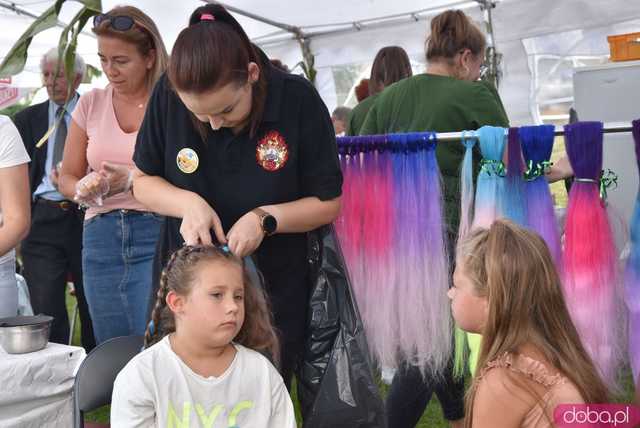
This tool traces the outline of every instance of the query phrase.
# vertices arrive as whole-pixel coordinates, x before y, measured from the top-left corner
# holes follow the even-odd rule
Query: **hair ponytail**
[[[172,85],[177,91],[193,93],[202,93],[220,88],[230,83],[244,84],[248,82],[248,66],[252,62],[258,65],[260,69],[258,80],[252,83],[252,106],[248,121],[249,130],[252,137],[256,134],[263,115],[267,91],[266,71],[271,67],[264,63],[257,48],[253,45],[242,27],[225,8],[217,4],[208,4],[195,9],[189,20],[189,26],[181,31],[173,47],[167,74]],[[195,125],[203,138],[208,134],[209,127],[195,119]]]
[[[451,59],[463,49],[469,49],[475,56],[483,54],[486,45],[486,41],[483,34],[471,21],[464,12],[457,10],[448,10],[433,18],[431,22],[431,33],[428,37],[426,43],[426,59],[429,61],[439,58]]]

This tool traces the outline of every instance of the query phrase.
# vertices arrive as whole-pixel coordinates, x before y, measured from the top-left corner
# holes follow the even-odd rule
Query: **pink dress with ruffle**
[[[488,371],[496,367],[505,368],[513,372],[518,373],[545,387],[546,391],[540,401],[530,409],[523,420],[521,428],[539,428],[556,427],[553,423],[553,412],[557,405],[564,404],[583,404],[584,400],[575,385],[567,378],[559,373],[551,374],[543,363],[522,355],[514,355],[510,353],[506,353],[488,363],[482,370],[480,376],[480,382]]]

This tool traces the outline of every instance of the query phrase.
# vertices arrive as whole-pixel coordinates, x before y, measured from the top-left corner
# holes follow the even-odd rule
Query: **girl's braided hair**
[[[165,336],[175,331],[176,327],[173,313],[167,305],[166,300],[167,296],[170,291],[186,296],[190,291],[195,279],[196,271],[201,262],[221,262],[235,264],[241,267],[243,273],[245,316],[243,324],[234,341],[246,347],[269,355],[277,365],[279,358],[279,343],[273,324],[271,312],[267,298],[264,292],[259,286],[252,283],[243,262],[226,249],[213,246],[184,246],[172,254],[169,261],[162,273],[156,301],[145,336],[145,346],[147,347],[157,342]]]

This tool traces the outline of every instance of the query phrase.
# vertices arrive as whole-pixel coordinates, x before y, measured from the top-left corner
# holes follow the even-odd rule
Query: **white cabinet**
[[[627,122],[640,118],[640,61],[612,63],[601,66],[579,68],[575,69],[573,78],[575,107],[580,121]],[[605,134],[603,160],[604,168],[611,168],[619,176],[617,189],[609,191],[609,205],[615,209],[610,211],[618,245],[622,244],[629,229],[617,223],[615,213],[620,214],[625,223],[628,224],[634,208],[639,182],[633,138],[630,132],[622,134]]]

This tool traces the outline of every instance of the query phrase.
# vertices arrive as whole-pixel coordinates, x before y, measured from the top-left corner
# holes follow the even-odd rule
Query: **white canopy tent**
[[[304,35],[315,58],[316,86],[329,108],[344,104],[354,105],[353,88],[362,77],[368,77],[370,65],[377,51],[383,46],[398,45],[405,49],[414,63],[416,72],[424,70],[424,41],[428,33],[428,19],[446,8],[460,8],[473,17],[483,29],[483,16],[478,2],[471,0],[405,0],[393,2],[381,0],[326,0],[322,2],[305,0],[227,0],[228,7],[256,16],[259,20],[250,18],[238,12],[233,12],[249,35],[270,57],[279,59],[291,67],[303,59],[300,44],[293,34],[273,24],[279,23]],[[563,119],[572,101],[571,70],[575,66],[605,62],[609,51],[606,35],[640,30],[640,1],[615,0],[498,0],[492,12],[496,49],[503,55],[501,68],[503,75],[499,89],[512,124],[516,125],[540,123],[544,119]],[[129,2],[149,14],[157,23],[169,50],[192,10],[204,3],[199,0],[130,0]],[[53,4],[54,0],[0,0],[0,57],[4,56],[33,19],[16,13],[11,7],[22,9],[37,15]],[[13,79],[14,84],[28,87],[39,86],[39,60],[43,53],[57,43],[60,27],[37,36],[32,42],[25,71]],[[79,42],[78,52],[90,63],[99,68],[96,43],[87,27]],[[62,8],[61,20],[68,22],[80,7],[80,3],[68,2]],[[102,0],[103,10],[109,9],[122,1]],[[103,77],[96,85],[107,84]]]

